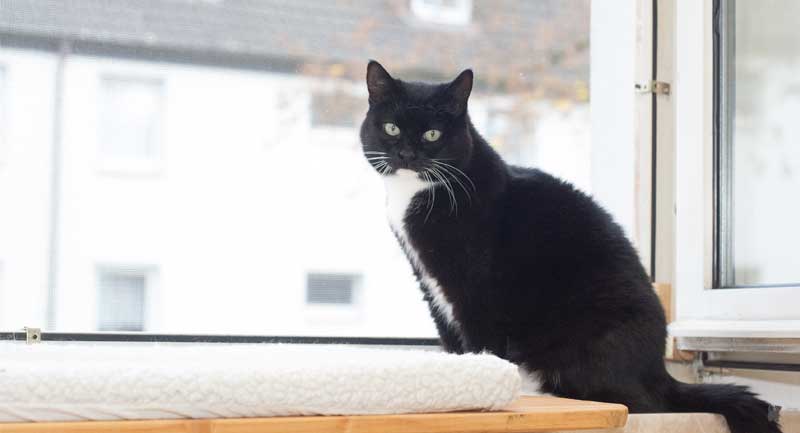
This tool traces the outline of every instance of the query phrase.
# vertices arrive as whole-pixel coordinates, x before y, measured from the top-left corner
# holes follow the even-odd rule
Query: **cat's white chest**
[[[392,228],[399,232],[398,229],[403,229],[403,234],[405,234],[404,221],[405,214],[413,198],[417,193],[426,189],[429,185],[425,182],[417,177],[416,173],[410,170],[400,169],[394,174],[383,177],[386,189],[387,207],[387,215]]]
[[[417,177],[416,173],[410,170],[400,169],[394,174],[384,177],[387,201],[387,214],[390,225],[397,234],[415,268],[419,271],[421,280],[429,290],[435,307],[444,317],[451,328],[457,329],[459,325],[454,316],[452,304],[448,301],[440,284],[427,270],[418,253],[410,242],[404,220],[406,213],[416,194],[426,189],[431,185]]]

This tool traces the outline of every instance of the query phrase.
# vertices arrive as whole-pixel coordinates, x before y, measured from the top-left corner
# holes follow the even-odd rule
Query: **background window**
[[[800,16],[800,3],[793,0],[777,0],[765,3],[742,0],[721,0],[720,31],[718,51],[720,56],[717,92],[720,99],[718,139],[718,287],[740,287],[770,285],[800,285],[800,271],[796,251],[800,238],[797,222],[800,218],[800,135],[800,47],[797,43],[796,17]]]
[[[310,304],[339,305],[348,306],[354,304],[356,285],[359,277],[354,275],[342,274],[309,274],[307,278],[307,291],[306,302]]]
[[[148,271],[125,268],[101,269],[98,274],[97,331],[143,331],[145,327],[145,306],[148,283]]]
[[[359,126],[364,114],[363,100],[363,96],[345,92],[318,92],[313,92],[312,99],[312,106],[311,121],[313,127],[347,127],[352,128]]]
[[[472,0],[410,0],[412,12],[419,18],[432,23],[456,25],[465,25],[470,23],[472,14]]]
[[[99,147],[102,158],[116,159],[151,160],[157,158],[161,140],[161,128],[163,83],[157,80],[115,77],[102,77],[101,82],[101,97],[99,126],[100,130]]]

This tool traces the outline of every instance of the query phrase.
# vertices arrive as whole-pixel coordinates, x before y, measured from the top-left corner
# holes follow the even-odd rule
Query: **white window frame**
[[[591,159],[591,174],[592,196],[612,214],[635,244],[643,265],[650,272],[653,264],[651,255],[652,243],[651,229],[652,217],[652,95],[636,91],[635,84],[648,82],[652,76],[652,9],[650,1],[616,3],[613,8],[591,7],[590,44],[590,57]]]
[[[674,299],[677,322],[670,326],[671,335],[682,337],[715,337],[790,338],[800,337],[800,287],[774,287],[715,289],[711,288],[713,223],[712,190],[713,160],[713,0],[659,0],[659,34],[673,35],[674,77],[671,97],[658,107],[673,112],[674,124],[658,125],[658,129],[671,133],[666,145],[674,147],[674,153],[665,157],[674,157],[674,167],[669,180],[674,196],[672,217],[669,211],[659,214],[659,220],[673,226],[674,249],[657,247],[658,253],[670,255],[674,260]],[[664,142],[660,132],[659,143]]]

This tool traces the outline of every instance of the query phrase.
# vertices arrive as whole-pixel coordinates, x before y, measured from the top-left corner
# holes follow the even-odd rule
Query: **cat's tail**
[[[760,399],[745,386],[722,384],[685,384],[670,378],[672,383],[668,395],[670,410],[676,412],[711,412],[723,415],[727,421],[731,433],[781,433],[781,429],[777,419],[779,409]]]

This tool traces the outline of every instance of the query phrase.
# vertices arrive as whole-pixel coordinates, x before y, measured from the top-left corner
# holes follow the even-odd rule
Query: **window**
[[[145,325],[146,301],[149,275],[148,271],[132,268],[103,268],[98,271],[97,331],[142,331],[146,329]]]
[[[309,304],[336,305],[343,305],[345,306],[354,304],[355,288],[358,278],[357,276],[344,274],[310,274],[307,276],[306,301]]]
[[[717,89],[719,99],[717,140],[718,253],[716,287],[752,287],[781,285],[800,286],[800,268],[795,251],[800,242],[800,231],[796,227],[800,217],[800,201],[795,198],[800,190],[800,94],[800,47],[797,43],[795,18],[800,15],[800,4],[791,0],[779,0],[765,4],[736,0],[725,0],[720,3]]]
[[[102,159],[112,161],[152,161],[158,158],[161,150],[163,82],[157,80],[106,76],[101,79],[101,86],[99,150]]]
[[[770,2],[751,14],[751,6],[735,0],[707,0],[700,2],[677,2],[673,22],[658,29],[674,36],[674,89],[658,112],[674,113],[674,125],[658,125],[659,132],[669,138],[659,146],[674,146],[673,201],[658,218],[673,226],[674,250],[657,250],[674,258],[675,310],[678,322],[672,329],[679,336],[776,337],[800,337],[800,316],[796,307],[800,302],[800,290],[795,282],[796,261],[791,262],[792,251],[780,250],[795,234],[781,218],[797,213],[783,196],[789,191],[775,181],[788,173],[779,165],[797,157],[787,154],[780,134],[791,134],[795,125],[786,123],[776,110],[792,111],[791,80],[782,77],[783,61],[775,56],[796,56],[789,47],[796,37],[787,39],[783,15],[792,16],[787,8],[795,8],[794,3]],[[763,23],[769,16],[776,19],[767,26],[759,25],[759,37],[746,29],[756,21]],[[776,249],[789,257],[776,258],[766,249]],[[741,249],[758,249],[758,258]],[[766,268],[762,259],[775,258]],[[772,87],[789,92],[782,95]],[[659,19],[672,15],[659,13]]]
[[[313,93],[312,98],[312,112],[311,121],[313,127],[334,127],[353,128],[357,126],[366,111],[366,103],[361,95],[355,95],[341,91],[337,92],[322,92],[318,91]]]
[[[0,60],[14,75],[13,92],[32,109],[13,107],[11,130],[26,131],[25,158],[0,183],[0,209],[22,209],[14,219],[0,211],[0,253],[6,263],[26,263],[7,270],[6,296],[17,312],[2,326],[37,326],[58,331],[89,332],[99,329],[145,329],[148,333],[183,334],[428,338],[438,335],[409,263],[386,222],[383,183],[360,154],[359,126],[368,105],[364,77],[368,58],[379,60],[397,77],[410,81],[446,81],[471,66],[477,77],[470,101],[470,117],[509,163],[536,167],[558,174],[594,194],[605,177],[595,155],[613,155],[614,173],[633,168],[634,147],[607,149],[608,141],[591,142],[588,89],[590,0],[548,0],[503,2],[407,0],[369,11],[340,2],[193,2],[155,0],[148,2],[98,2],[90,8],[75,8],[64,2],[2,2],[6,21],[0,22],[0,34],[14,36],[3,40]],[[145,266],[97,268],[96,264],[159,264],[157,272]],[[625,195],[614,210],[633,208],[633,200]],[[44,63],[22,63],[11,51]],[[144,171],[158,176],[116,175]],[[608,185],[609,196],[622,190]],[[616,70],[600,81],[616,79]],[[78,42],[63,35],[81,35]]]
[[[470,24],[472,13],[472,0],[411,0],[411,10],[420,19],[436,24],[463,25]]]

